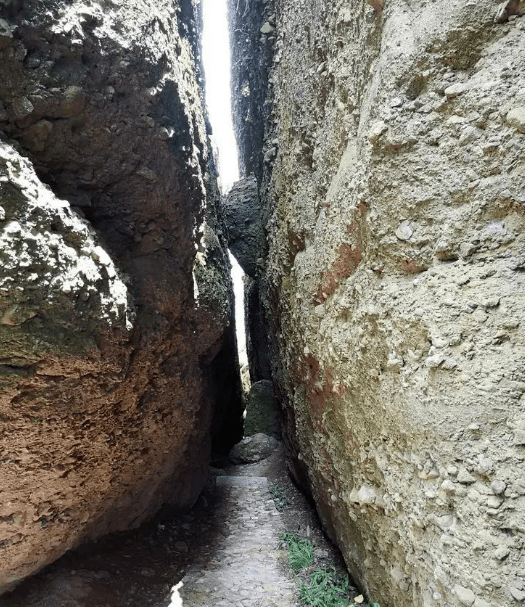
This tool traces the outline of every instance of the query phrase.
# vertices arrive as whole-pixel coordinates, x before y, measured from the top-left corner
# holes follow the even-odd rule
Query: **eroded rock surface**
[[[195,3],[141,0],[131,2],[38,0],[34,2],[3,2],[0,9],[0,148],[0,390],[0,593],[85,539],[139,524],[163,505],[184,508],[193,504],[206,480],[211,438],[226,452],[242,433],[238,372],[235,367],[231,285],[225,244],[214,232],[218,219],[214,215],[218,194],[212,176],[195,57]],[[229,428],[228,439],[219,436],[223,427]]]
[[[271,378],[267,330],[260,294],[260,278],[264,259],[267,253],[264,209],[259,198],[257,180],[253,174],[235,183],[223,202],[223,214],[228,246],[245,273],[244,282],[244,301],[248,362],[251,382],[256,382]]]
[[[253,175],[235,183],[224,201],[224,219],[229,247],[244,272],[254,279],[257,275],[258,259],[260,264],[265,254],[265,237],[261,214],[261,207],[258,195],[257,181]]]
[[[232,104],[234,124],[239,144],[239,164],[241,173],[247,177],[254,173],[260,182],[262,175],[264,155],[270,150],[264,150],[265,140],[265,122],[271,115],[271,107],[266,103],[268,87],[268,72],[271,65],[274,44],[276,39],[275,26],[275,15],[272,10],[273,0],[227,0],[230,30]],[[272,151],[268,157],[268,161],[276,155]]]
[[[249,392],[246,398],[246,413],[244,423],[244,435],[249,437],[259,433],[270,435],[277,439],[281,439],[279,412],[279,404],[275,396],[272,382],[268,380],[262,380],[252,384]]]
[[[263,433],[257,433],[252,436],[248,436],[235,445],[230,452],[229,457],[234,464],[251,463],[258,462],[268,457],[274,450],[278,443],[277,439]]]
[[[297,479],[312,491],[323,523],[341,547],[350,570],[372,599],[384,606],[511,607],[524,599],[525,431],[525,362],[523,266],[524,262],[525,144],[522,115],[525,104],[525,17],[519,3],[390,0],[386,2],[275,0],[276,47],[268,97],[275,115],[266,124],[265,149],[275,149],[274,158],[264,162],[261,197],[273,214],[268,224],[270,250],[262,283],[272,330],[274,376],[284,403],[285,437]],[[515,7],[502,19],[503,4]]]
[[[271,376],[271,366],[268,333],[268,326],[265,317],[264,306],[261,297],[261,285],[259,280],[244,276],[244,303],[246,334],[246,342],[250,379],[252,383],[264,380],[270,380]]]

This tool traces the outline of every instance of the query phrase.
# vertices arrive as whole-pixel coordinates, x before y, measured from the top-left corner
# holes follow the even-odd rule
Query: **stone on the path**
[[[237,444],[233,448],[230,452],[229,456],[232,462],[236,464],[253,463],[260,461],[268,457],[276,447],[279,442],[274,438],[259,432],[253,436],[247,437]]]

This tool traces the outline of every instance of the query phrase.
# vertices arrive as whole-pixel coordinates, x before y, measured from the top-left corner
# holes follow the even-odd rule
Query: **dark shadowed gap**
[[[202,55],[205,78],[205,98],[212,131],[211,138],[219,174],[221,192],[224,196],[239,178],[238,157],[237,145],[234,133],[231,109],[230,58],[229,36],[227,12],[227,0],[202,0],[203,16]],[[230,253],[235,300],[235,315],[240,367],[247,365],[246,342],[244,318],[244,292],[243,279],[244,273]]]

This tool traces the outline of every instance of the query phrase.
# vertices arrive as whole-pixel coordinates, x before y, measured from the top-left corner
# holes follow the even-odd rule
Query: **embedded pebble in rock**
[[[447,97],[453,98],[463,93],[469,89],[468,84],[464,83],[456,83],[446,88],[444,92]]]
[[[514,127],[522,133],[525,133],[525,106],[519,107],[513,109],[508,112],[506,119],[509,125]]]
[[[457,482],[464,484],[470,484],[475,483],[476,479],[469,472],[463,468],[459,471],[457,478]]]
[[[454,592],[455,592],[461,604],[470,607],[474,602],[476,597],[473,591],[462,586],[456,585],[454,588]]]
[[[406,221],[402,223],[401,224],[397,230],[396,233],[397,238],[403,241],[408,241],[412,235],[413,231],[410,226],[409,222]]]
[[[510,593],[515,600],[519,602],[521,602],[525,601],[525,592],[515,587],[510,586],[512,587],[509,588]]]
[[[506,484],[502,481],[500,480],[495,480],[490,485],[495,495],[500,495],[504,492],[506,488]]]
[[[491,508],[499,508],[503,502],[504,500],[500,496],[492,495],[494,496],[489,496],[487,500],[487,505]]]
[[[497,549],[496,549],[494,553],[494,557],[498,560],[502,560],[506,558],[509,555],[510,551],[508,547],[502,546]]]

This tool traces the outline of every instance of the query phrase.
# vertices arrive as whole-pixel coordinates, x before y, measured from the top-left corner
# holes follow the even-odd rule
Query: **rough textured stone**
[[[250,380],[253,383],[263,380],[271,380],[271,370],[270,355],[268,333],[268,326],[265,317],[263,304],[261,300],[261,295],[260,282],[245,275],[244,282],[244,303],[246,334],[246,342]]]
[[[510,607],[515,601],[508,589],[523,585],[524,451],[525,340],[521,328],[525,306],[523,193],[525,189],[525,142],[515,109],[525,106],[524,18],[512,16],[508,23],[496,24],[497,4],[491,0],[414,2],[389,0],[381,11],[361,1],[275,0],[276,44],[266,103],[274,112],[266,122],[264,150],[279,148],[260,168],[260,194],[268,212],[269,254],[260,283],[271,327],[272,367],[283,409],[285,437],[296,478],[312,492],[325,527],[341,548],[350,570],[370,596],[386,607],[479,604]],[[506,484],[497,508],[492,483],[495,479]],[[494,567],[494,550],[504,544],[509,554]]]
[[[259,283],[256,279],[261,273],[263,261],[267,254],[266,238],[264,226],[264,213],[259,198],[256,178],[252,175],[235,184],[223,202],[222,210],[228,246],[245,273],[244,282],[244,302],[248,363],[251,382],[254,383],[271,377],[268,342],[268,330],[261,301]]]
[[[0,593],[85,539],[138,524],[165,504],[178,508],[192,505],[205,482],[212,434],[226,452],[242,432],[235,364],[231,288],[225,242],[216,236],[218,193],[213,183],[198,76],[193,2],[37,0],[0,3],[0,129],[5,137],[0,145],[0,432]],[[220,428],[230,427],[229,439],[219,439]]]
[[[270,166],[277,152],[278,144],[277,139],[264,139],[265,125],[272,120],[271,106],[268,102],[268,71],[271,65],[276,37],[275,32],[267,27],[274,27],[276,16],[272,0],[228,0],[232,65],[231,79],[234,126],[239,148],[239,161],[241,172],[248,176],[254,174],[258,182],[261,182],[265,166]],[[261,259],[257,258],[258,266],[252,276],[258,276],[258,281],[247,280],[245,284],[245,311],[247,348],[251,383],[271,378],[271,369],[268,328],[261,295]],[[269,208],[259,200],[260,208],[257,214],[265,231],[269,217]],[[266,258],[267,241],[265,232],[264,246],[259,248]]]
[[[268,83],[268,71],[270,67],[275,39],[274,29],[275,16],[272,12],[272,0],[227,0],[230,24],[231,52],[232,69],[231,78],[234,125],[239,143],[239,164],[241,173],[247,176],[255,174],[259,182],[262,176],[263,158],[273,144],[266,145],[264,141],[264,125],[271,113],[271,108],[266,103]]]
[[[229,248],[246,274],[253,278],[257,277],[258,259],[259,265],[265,254],[265,237],[261,214],[261,207],[258,196],[257,181],[253,175],[234,184],[224,203],[224,220]]]
[[[277,446],[278,442],[275,438],[262,433],[259,433],[245,438],[232,448],[229,455],[232,462],[236,464],[247,463],[253,463],[258,462],[270,456]]]
[[[259,433],[267,434],[278,439],[280,438],[280,421],[278,413],[279,407],[277,400],[274,393],[272,381],[266,380],[261,380],[251,385],[249,393],[246,399],[246,413],[244,427],[244,432],[245,436],[250,436]]]
[[[509,125],[514,126],[520,133],[525,133],[525,106],[512,108],[508,113],[506,119]]]

